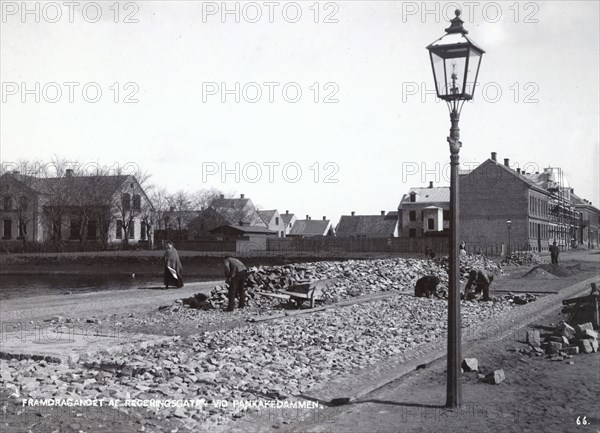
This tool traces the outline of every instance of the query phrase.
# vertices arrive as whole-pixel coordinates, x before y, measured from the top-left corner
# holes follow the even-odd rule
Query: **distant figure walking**
[[[177,251],[174,247],[172,242],[168,240],[164,257],[164,279],[165,289],[168,289],[170,285],[180,288],[184,285],[182,277],[182,265]]]
[[[479,269],[474,269],[470,271],[468,280],[465,287],[465,299],[473,299],[482,293],[482,300],[486,301],[490,300],[489,291],[490,286],[495,276]],[[474,292],[472,289],[473,283],[475,286]]]
[[[557,244],[555,240],[552,245],[549,248],[550,253],[551,257],[551,263],[554,264],[558,264],[559,250],[559,246],[558,248]]]
[[[243,263],[239,260],[228,255],[224,260],[224,269],[226,282],[228,285],[228,306],[226,311],[233,311],[235,306],[235,299],[238,294],[239,296],[239,308],[245,308],[245,285],[247,269]]]
[[[459,256],[463,256],[467,254],[466,249],[466,245],[464,241],[459,245]]]

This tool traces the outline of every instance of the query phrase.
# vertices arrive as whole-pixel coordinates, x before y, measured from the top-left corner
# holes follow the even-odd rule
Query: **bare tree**
[[[189,222],[193,219],[196,213],[193,208],[192,195],[186,191],[180,190],[174,194],[170,195],[168,199],[170,216],[174,223],[177,230],[179,240],[183,240],[184,231],[187,230]]]

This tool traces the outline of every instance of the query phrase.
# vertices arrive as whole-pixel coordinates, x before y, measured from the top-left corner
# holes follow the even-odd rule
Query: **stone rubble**
[[[502,266],[506,266],[510,265],[517,266],[524,266],[534,265],[534,266],[542,264],[543,262],[540,256],[536,252],[528,251],[517,251],[510,254],[511,255],[506,255],[501,262]]]
[[[567,359],[574,355],[593,353],[598,351],[598,333],[593,329],[593,325],[590,323],[579,324],[574,327],[565,322],[560,322],[553,330],[551,334],[546,335],[543,343],[539,344],[541,338],[539,331],[528,331],[526,335],[526,342],[529,348],[523,348],[518,352],[534,356],[543,356],[544,354],[551,360],[557,361]]]
[[[146,418],[176,420],[193,431],[193,424],[218,425],[246,415],[244,409],[212,407],[213,399],[231,400],[280,399],[301,394],[336,377],[343,376],[356,369],[362,369],[386,359],[445,342],[447,305],[443,300],[398,296],[346,307],[328,309],[301,316],[291,316],[280,320],[255,323],[231,329],[206,330],[182,339],[164,342],[144,349],[115,353],[102,353],[73,365],[41,363],[29,360],[2,360],[0,385],[12,389],[23,398],[69,397],[73,398],[206,399],[210,406],[203,408],[148,408]],[[462,322],[464,327],[478,325],[492,317],[504,314],[516,307],[509,302],[476,302],[462,301]],[[219,311],[207,311],[195,317],[225,315]],[[155,316],[171,314],[160,311]],[[142,319],[151,322],[152,315]]]
[[[423,259],[404,259],[352,260],[332,262],[321,262],[294,264],[279,266],[261,266],[249,268],[246,286],[246,301],[253,302],[262,308],[282,301],[272,298],[257,296],[256,291],[272,293],[283,290],[289,290],[293,285],[305,282],[327,279],[335,279],[335,283],[323,291],[323,303],[328,304],[362,295],[393,291],[412,291],[418,278],[428,275],[437,276],[440,280],[437,296],[447,298],[448,286],[448,256],[431,260]],[[215,286],[207,298],[196,296],[183,301],[193,308],[208,310],[222,308],[227,304],[227,286]],[[501,267],[491,260],[483,256],[473,255],[461,256],[461,276],[464,281],[471,269],[482,269],[493,275],[501,274]]]

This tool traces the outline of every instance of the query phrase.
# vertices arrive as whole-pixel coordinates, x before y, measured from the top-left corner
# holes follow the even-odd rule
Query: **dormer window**
[[[410,202],[416,202],[416,194],[415,192],[411,192],[410,195]]]

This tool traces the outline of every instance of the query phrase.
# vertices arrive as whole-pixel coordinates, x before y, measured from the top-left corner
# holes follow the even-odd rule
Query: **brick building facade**
[[[498,163],[495,151],[490,158],[470,172],[461,174],[459,180],[460,222],[459,240],[465,241],[472,251],[501,246],[505,250],[510,247],[511,251],[520,250],[546,251],[555,240],[562,250],[583,245],[582,230],[583,213],[580,208],[585,206],[577,206],[573,190],[557,168],[547,168],[541,173],[525,173],[519,168],[511,169],[509,159],[504,159],[504,164]],[[592,224],[587,235],[594,233]],[[593,224],[594,216],[588,217]],[[598,245],[591,241],[589,245]]]

